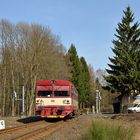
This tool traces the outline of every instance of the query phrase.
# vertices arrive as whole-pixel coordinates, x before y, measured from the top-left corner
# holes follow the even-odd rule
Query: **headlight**
[[[64,101],[63,99],[63,104],[70,104],[70,101],[65,99]]]

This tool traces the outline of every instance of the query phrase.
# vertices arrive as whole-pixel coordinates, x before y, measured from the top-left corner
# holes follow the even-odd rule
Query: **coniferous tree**
[[[68,53],[67,57],[68,55],[70,62],[70,66],[72,78],[71,79],[72,82],[76,87],[78,91],[79,95],[79,102],[80,108],[84,108],[87,102],[89,95],[90,91],[89,86],[90,85],[89,82],[90,82],[89,79],[89,74],[87,65],[85,59],[83,57],[80,59],[79,59],[75,46],[72,44],[68,52]]]
[[[122,94],[130,93],[133,89],[134,90],[138,89],[139,80],[140,70],[140,63],[138,63],[140,54],[139,56],[140,37],[140,31],[138,22],[134,22],[134,15],[131,10],[129,6],[128,6],[124,12],[124,15],[121,22],[119,24],[118,22],[118,27],[116,30],[117,33],[115,35],[116,38],[113,40],[114,48],[112,48],[112,50],[114,53],[114,57],[109,59],[112,64],[108,64],[110,68],[111,69],[107,69],[107,71],[109,75],[105,77],[105,78],[109,85],[109,89],[112,91],[116,91],[121,93]]]
[[[81,75],[81,79],[79,80],[81,84],[82,89],[81,93],[81,97],[84,104],[86,105],[88,103],[89,97],[91,93],[90,82],[90,74],[88,68],[88,66],[84,57],[82,57],[80,58],[81,66],[81,71],[82,69]]]
[[[70,47],[70,49],[68,51],[68,55],[70,62],[70,67],[72,76],[71,80],[72,82],[76,87],[78,90],[78,81],[80,73],[80,65],[78,55],[75,47],[72,43]]]

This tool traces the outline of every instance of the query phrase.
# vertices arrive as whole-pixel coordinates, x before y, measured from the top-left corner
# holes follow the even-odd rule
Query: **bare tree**
[[[26,115],[30,115],[34,113],[34,96],[35,84],[37,80],[44,79],[67,79],[70,77],[68,68],[66,64],[65,53],[65,49],[61,43],[58,37],[51,33],[51,30],[46,27],[36,24],[19,23],[14,25],[9,22],[5,20],[0,20],[0,49],[1,47],[0,54],[0,79],[1,77],[0,86],[0,102],[1,106],[0,109],[3,115],[11,115],[20,114],[21,102],[16,100],[13,95],[15,91],[17,94],[17,98],[21,98],[22,94],[22,86],[26,87],[25,88],[25,101]]]

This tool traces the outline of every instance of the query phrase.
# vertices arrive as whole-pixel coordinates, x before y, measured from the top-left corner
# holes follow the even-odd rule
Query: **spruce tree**
[[[107,81],[109,86],[108,86],[111,91],[116,91],[122,94],[130,93],[132,89],[133,90],[138,90],[138,84],[140,84],[139,80],[140,76],[140,65],[139,61],[140,59],[139,55],[140,37],[140,31],[138,22],[134,22],[134,15],[131,10],[129,6],[128,6],[124,12],[124,15],[120,23],[118,23],[118,27],[116,30],[117,33],[115,35],[116,38],[113,40],[114,48],[112,48],[113,54],[114,52],[114,57],[109,59],[111,63],[112,64],[108,64],[110,68],[108,69],[107,70],[107,71],[109,75],[105,77],[106,81]]]
[[[89,95],[91,94],[90,79],[90,75],[87,63],[84,57],[81,57],[80,60],[82,67],[82,73],[81,74],[83,78],[82,79],[83,81],[82,82],[84,89],[84,94],[83,92],[84,96],[84,100],[86,104],[87,103],[89,99]]]
[[[67,56],[69,57],[70,65],[71,73],[72,77],[71,80],[72,82],[76,87],[78,91],[78,81],[80,73],[80,64],[79,59],[75,46],[72,44],[71,43],[70,50],[69,48]]]
[[[73,44],[69,47],[71,48],[68,50],[67,58],[69,58],[69,66],[71,70],[71,74],[72,76],[71,80],[73,84],[74,84],[78,91],[79,95],[79,104],[81,108],[84,108],[87,104],[89,99],[90,91],[91,93],[90,84],[90,75],[86,61],[84,57],[82,57],[79,59],[75,46]]]

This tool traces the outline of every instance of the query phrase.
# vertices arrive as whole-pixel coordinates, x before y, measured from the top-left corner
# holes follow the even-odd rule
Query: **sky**
[[[83,56],[86,60],[88,64],[91,64],[94,70],[100,69],[104,69],[108,68],[108,63],[110,63],[108,57],[114,57],[111,49],[113,46],[112,41],[116,32],[117,24],[120,22],[123,15],[123,9],[124,11],[129,4],[134,14],[135,20],[140,23],[140,0],[0,0],[0,19],[6,19],[11,22],[15,24],[19,22],[37,23],[50,28],[52,32],[60,37],[60,40],[67,50],[69,49],[71,44],[74,44],[76,48],[79,57]]]

